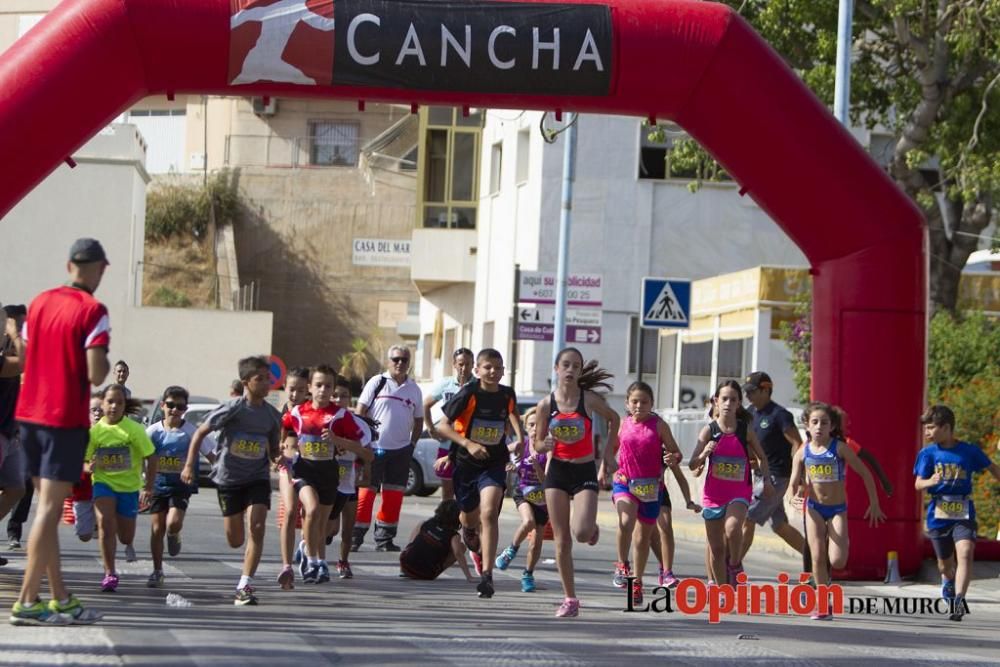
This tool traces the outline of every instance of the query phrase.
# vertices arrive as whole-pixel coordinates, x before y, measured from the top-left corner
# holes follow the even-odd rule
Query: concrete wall
[[[108,307],[112,329],[111,358],[128,360],[132,373],[129,383],[137,397],[157,397],[168,384],[183,384],[193,393],[223,398],[234,374],[238,357],[271,352],[271,313],[231,313],[216,311],[136,307],[141,293],[141,262],[143,258],[146,174],[143,165],[145,146],[133,125],[115,125],[83,146],[73,157],[79,165],[74,169],[62,165],[0,221],[4,242],[0,247],[0,265],[4,271],[0,302],[28,304],[36,294],[65,282],[68,251],[74,239],[87,235],[101,240],[111,262],[96,295]]]
[[[333,167],[305,170],[243,169],[239,175],[240,189],[247,203],[246,215],[236,222],[235,233],[240,277],[244,285],[255,280],[259,288],[259,308],[274,311],[274,351],[290,366],[326,363],[337,365],[342,354],[349,352],[352,338],[378,338],[386,345],[401,341],[394,328],[379,328],[377,319],[380,302],[416,303],[419,297],[411,282],[409,267],[352,265],[353,238],[409,239],[413,228],[415,198],[413,177],[406,174],[383,173],[369,187],[359,169]]]

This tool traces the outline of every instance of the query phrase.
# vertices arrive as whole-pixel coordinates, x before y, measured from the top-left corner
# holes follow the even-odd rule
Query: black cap
[[[71,247],[69,255],[69,261],[79,264],[98,262],[103,262],[109,264],[104,250],[100,242],[95,239],[89,238],[82,238],[76,240]]]
[[[744,392],[760,389],[773,389],[773,382],[771,378],[766,372],[756,371],[748,375],[743,385]]]

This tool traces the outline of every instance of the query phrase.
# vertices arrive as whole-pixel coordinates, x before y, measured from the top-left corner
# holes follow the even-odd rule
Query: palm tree
[[[359,378],[363,384],[372,363],[372,357],[369,351],[369,345],[368,341],[362,338],[356,338],[351,341],[352,352],[343,355],[341,361],[349,370],[351,376]]]
[[[354,376],[351,366],[351,356],[348,352],[340,356],[339,361],[339,368],[338,373],[342,376],[350,380]]]

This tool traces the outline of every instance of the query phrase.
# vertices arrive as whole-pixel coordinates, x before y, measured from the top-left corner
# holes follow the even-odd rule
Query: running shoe
[[[321,562],[319,566],[319,571],[316,583],[324,583],[329,582],[331,578],[329,568],[327,562]]]
[[[39,599],[33,604],[27,606],[18,601],[12,606],[9,621],[12,625],[21,626],[33,625],[38,626],[61,626],[70,625],[73,619],[68,615],[54,612]]]
[[[711,579],[708,579],[707,582],[707,586],[715,586],[717,585],[715,580]]]
[[[680,581],[672,572],[671,570],[665,570],[660,573],[659,581],[660,585],[665,586],[669,589],[674,589],[679,585]]]
[[[744,571],[741,563],[734,566],[727,563],[727,581],[730,585],[734,586],[738,585],[737,576]]]
[[[317,566],[308,567],[302,577],[303,583],[309,583],[314,584],[318,583],[318,579],[320,574],[320,568]]]
[[[101,592],[115,592],[119,583],[119,577],[115,574],[106,574],[101,583]]]
[[[132,544],[126,544],[125,547],[126,562],[132,563],[137,561],[137,556],[134,548]]]
[[[390,541],[383,543],[377,545],[375,550],[378,552],[400,552],[401,548],[390,540]]]
[[[833,621],[833,613],[822,614],[815,612],[810,616],[811,620],[820,621]]]
[[[949,620],[958,622],[962,621],[965,614],[965,610],[964,599],[960,596],[956,596],[952,602],[952,612],[949,617]]]
[[[54,599],[50,600],[48,607],[51,613],[69,617],[71,624],[78,625],[86,625],[95,623],[103,618],[103,613],[90,609],[86,609],[74,595],[70,594],[69,598],[66,604],[62,604]]]
[[[0,557],[0,567],[5,566],[8,564],[9,560],[3,557]]]
[[[491,573],[485,573],[481,575],[481,580],[477,587],[477,593],[479,598],[492,598],[494,594],[495,590]]]
[[[536,588],[535,580],[532,572],[526,570],[522,572],[521,579],[521,590],[525,593],[535,592]]]
[[[154,570],[147,580],[147,588],[158,588],[163,586],[164,580],[164,576],[162,571]]]
[[[337,562],[336,567],[337,573],[339,578],[344,579],[349,579],[353,578],[353,573],[350,566],[349,562],[343,560]]]
[[[277,580],[282,590],[290,590],[294,589],[294,572],[291,565],[285,565],[279,574]]]
[[[944,600],[949,601],[955,599],[956,595],[955,585],[954,580],[948,580],[943,577],[942,578],[941,596]]]
[[[558,617],[577,617],[579,613],[579,606],[580,608],[579,600],[575,598],[566,598],[557,610],[555,616]]]
[[[7,551],[16,551],[21,549],[21,544],[20,540],[15,538],[8,539]]]
[[[239,606],[257,605],[258,601],[255,595],[255,591],[252,586],[247,585],[237,591],[235,596],[234,605]]]
[[[632,573],[628,562],[616,562],[613,578],[613,585],[618,588],[624,589],[628,583],[627,579]]]
[[[299,565],[303,562],[304,558],[305,550],[305,541],[303,540],[299,542],[298,546],[295,551],[293,557],[293,564]]]
[[[495,560],[495,566],[502,571],[507,569],[513,559],[515,558],[519,548],[511,544],[503,550],[499,556]]]
[[[470,555],[473,562],[475,572],[477,576],[482,576],[483,572],[482,559],[482,555],[475,551],[472,551]]]
[[[293,559],[299,566],[299,571],[300,577],[304,578],[309,568],[308,558],[305,552],[304,542],[302,542],[296,554],[298,556],[301,550],[301,554],[298,559]]]
[[[641,605],[643,601],[643,588],[641,582],[638,580],[634,580],[632,584],[632,588],[631,593],[633,605],[636,606]]]
[[[167,533],[167,544],[168,554],[172,557],[177,556],[181,551],[181,542],[180,533],[173,534]]]
[[[595,524],[595,530],[588,543],[591,547],[598,543],[600,535],[600,531],[599,526]]]

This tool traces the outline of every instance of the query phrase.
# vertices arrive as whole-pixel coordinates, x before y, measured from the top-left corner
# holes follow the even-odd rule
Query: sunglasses
[[[391,361],[396,364],[405,363],[409,363],[410,360],[409,357],[393,357],[395,358],[391,358]]]
[[[177,403],[170,401],[164,401],[164,407],[168,410],[178,409],[179,410],[184,410],[188,407],[186,403]]]

